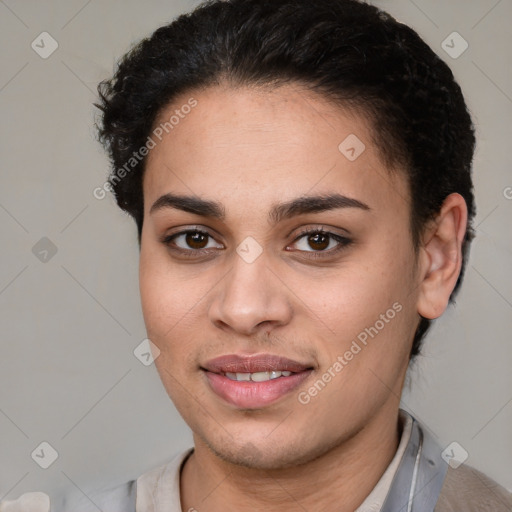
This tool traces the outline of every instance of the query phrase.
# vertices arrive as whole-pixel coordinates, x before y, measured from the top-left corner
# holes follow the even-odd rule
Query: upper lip
[[[232,354],[221,356],[210,360],[200,367],[214,373],[251,373],[269,371],[281,371],[300,372],[312,368],[311,365],[305,364],[280,356],[269,354],[263,354],[245,355]]]

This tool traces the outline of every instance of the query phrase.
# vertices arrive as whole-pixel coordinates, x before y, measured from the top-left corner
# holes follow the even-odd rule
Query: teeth
[[[290,376],[292,372],[290,371],[263,371],[265,372],[243,373],[238,373],[226,372],[225,376],[232,380],[243,381],[248,381],[261,382],[275,379],[281,377],[281,376],[286,377]]]
[[[250,374],[251,380],[257,382],[267,381],[271,379],[270,372],[256,372]],[[271,373],[275,374],[279,373],[279,377],[280,376],[280,372],[273,372]],[[275,378],[277,377],[272,377]]]

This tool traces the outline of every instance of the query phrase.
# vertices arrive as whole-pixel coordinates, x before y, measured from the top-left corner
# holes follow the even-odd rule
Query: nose
[[[263,329],[268,330],[285,325],[290,322],[292,312],[289,289],[277,275],[277,270],[272,269],[269,261],[264,252],[254,261],[248,262],[238,255],[234,255],[233,265],[215,289],[216,293],[210,305],[209,315],[212,323],[218,328],[231,331],[231,334],[251,336],[256,335]]]

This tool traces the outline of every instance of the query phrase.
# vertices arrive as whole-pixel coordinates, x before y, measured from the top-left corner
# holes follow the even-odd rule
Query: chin
[[[300,440],[295,440],[286,445],[282,442],[277,443],[273,443],[268,439],[252,440],[236,442],[232,440],[228,443],[225,439],[221,439],[218,443],[203,438],[203,441],[216,456],[227,463],[246,468],[260,470],[278,470],[295,467],[310,462],[330,450],[330,445],[305,448],[304,443]]]

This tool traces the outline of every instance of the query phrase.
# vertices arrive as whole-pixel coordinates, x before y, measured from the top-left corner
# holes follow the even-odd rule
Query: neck
[[[397,408],[392,409],[384,407],[363,429],[346,441],[334,447],[322,456],[302,465],[284,469],[262,470],[236,466],[220,459],[194,434],[195,449],[183,467],[180,482],[181,505],[183,511],[206,509],[210,512],[223,512],[238,509],[269,512],[273,511],[286,512],[301,509],[310,511],[321,510],[336,510],[340,512],[353,512],[371,492],[390,463],[397,450],[401,433]]]

